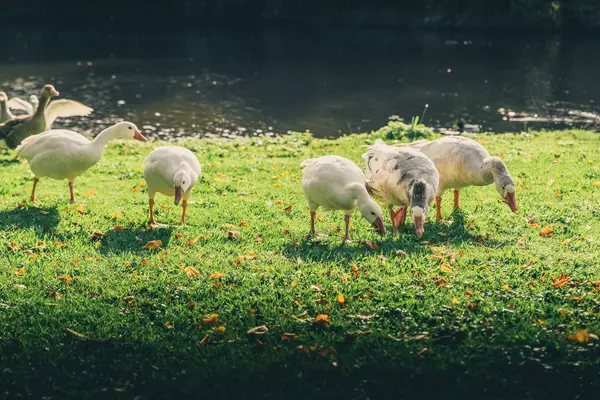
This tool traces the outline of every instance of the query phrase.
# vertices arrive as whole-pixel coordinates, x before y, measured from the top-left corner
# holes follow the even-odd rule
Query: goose
[[[51,98],[60,95],[52,85],[45,85],[41,94],[41,101],[37,110],[32,115],[16,117],[0,125],[0,141],[3,141],[4,146],[13,149],[17,147],[24,139],[30,136],[35,135],[46,130],[46,120],[45,115],[46,107]]]
[[[0,92],[0,124],[2,124],[15,118],[15,117],[11,112],[9,107],[8,106],[8,98],[5,92],[1,91]]]
[[[35,189],[40,178],[45,177],[57,180],[68,180],[71,204],[75,204],[74,189],[74,180],[88,169],[96,164],[101,158],[106,144],[113,139],[135,139],[146,142],[147,140],[133,123],[127,122],[120,122],[104,130],[91,141],[80,134],[69,130],[51,130],[25,138],[17,148],[17,155],[26,159],[34,175],[33,186],[30,201],[35,202]]]
[[[334,155],[323,156],[323,157],[305,160],[300,165],[303,169],[302,186],[310,209],[311,227],[311,235],[316,236],[314,220],[317,208],[320,206],[326,209],[335,210],[343,210],[345,214],[345,231],[344,242],[351,239],[348,234],[350,218],[356,206],[364,218],[375,227],[379,234],[383,235],[386,231],[383,223],[381,207],[370,197],[366,189],[364,175],[358,166],[348,159]]]
[[[185,222],[185,216],[187,205],[193,189],[197,182],[201,174],[201,167],[197,158],[190,150],[179,146],[163,146],[157,148],[151,152],[145,161],[145,165],[143,173],[148,187],[149,203],[150,225],[151,229],[163,226],[155,222],[154,215],[154,200],[156,193],[161,193],[167,196],[173,196],[175,205],[182,203],[182,214],[180,222],[182,226]]]
[[[64,118],[80,116],[88,116],[95,110],[77,101],[68,99],[59,99],[53,101],[48,104],[45,111],[46,129],[51,129],[52,125],[57,118]],[[9,107],[18,110],[25,111],[28,115],[32,115],[37,109],[39,105],[39,100],[36,95],[31,95],[29,102],[18,98],[11,98],[8,103]]]
[[[424,222],[428,215],[428,206],[432,202],[439,184],[439,175],[432,161],[418,151],[410,148],[400,148],[389,146],[379,139],[373,145],[369,146],[368,151],[362,156],[365,161],[365,173],[367,188],[374,196],[382,200],[388,208],[394,235],[398,234],[398,227],[404,223],[406,215],[406,206],[410,206],[412,218],[416,229],[416,233],[419,238],[424,234]],[[395,212],[393,211],[396,205],[402,206]]]
[[[452,137],[445,137],[431,141],[418,141],[407,145],[420,151],[433,161],[440,174],[440,183],[436,195],[436,218],[441,220],[441,202],[442,196],[446,189],[454,189],[454,207],[459,207],[459,189],[472,185],[483,186],[494,183],[497,191],[513,212],[517,213],[518,209],[516,198],[514,182],[502,160],[498,157],[491,156],[487,150],[473,139],[459,136]]]

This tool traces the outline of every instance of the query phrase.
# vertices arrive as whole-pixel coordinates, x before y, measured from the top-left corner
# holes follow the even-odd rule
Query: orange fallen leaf
[[[548,225],[542,229],[539,233],[540,236],[549,236],[554,234],[555,232],[552,228],[553,225]]]
[[[226,330],[227,329],[223,326],[220,326],[213,328],[213,331],[219,333],[224,333]]]
[[[294,333],[288,333],[284,332],[281,337],[281,340],[284,341],[290,341],[296,337],[297,335]]]
[[[363,242],[363,245],[371,249],[375,250],[379,249],[379,245],[373,241],[367,240]]]
[[[210,274],[209,279],[211,279],[212,280],[221,278],[225,276],[225,274],[218,272],[214,272]]]
[[[91,190],[84,194],[83,193],[83,197],[91,197],[95,195],[96,191],[96,189],[91,189]]]
[[[357,278],[359,274],[359,270],[357,266],[355,265],[357,264],[353,264],[352,267],[352,271],[354,278]]]
[[[320,323],[325,324],[325,323],[329,324],[330,322],[329,316],[324,314],[319,314],[314,320],[313,322],[316,323]]]
[[[200,273],[196,268],[192,267],[185,267],[184,270],[186,272],[187,276],[194,277],[199,277],[200,275]]]
[[[189,247],[195,245],[199,240],[199,239],[203,236],[199,235],[193,239],[189,241],[185,242],[184,246]]]
[[[202,318],[202,322],[206,324],[213,325],[218,321],[218,316],[220,315],[216,313],[212,313],[207,317]]]
[[[119,232],[123,230],[123,227],[119,225],[114,225],[112,229],[115,231]]]
[[[80,214],[84,214],[85,212],[85,207],[83,205],[79,205],[76,210],[76,212]]]
[[[210,341],[210,337],[209,335],[205,335],[202,339],[197,341],[196,344],[197,346],[206,345],[204,344],[208,344],[212,341]]]
[[[279,200],[273,200],[274,205],[275,204],[282,205],[284,203],[283,200],[277,199]]]
[[[179,233],[176,233],[175,236],[176,239],[181,240],[183,238],[183,234]]]
[[[341,305],[345,305],[346,303],[345,296],[343,294],[339,294],[336,299],[337,303]]]
[[[565,274],[561,274],[558,279],[553,276],[551,276],[552,282],[552,286],[555,287],[561,287],[568,283],[569,279],[569,276]]]
[[[142,247],[149,249],[155,249],[161,247],[163,244],[164,243],[160,240],[152,240],[154,241],[149,241]]]
[[[59,280],[67,282],[70,281],[74,280],[73,279],[71,276],[67,275],[61,275],[57,277]]]
[[[163,325],[164,325],[165,328],[169,329],[173,329],[174,327],[172,323],[168,321],[165,321]]]
[[[569,340],[579,343],[584,343],[589,341],[591,337],[587,330],[579,330],[574,333],[569,334],[568,337]]]
[[[25,268],[23,267],[20,268],[15,270],[15,274],[18,276],[20,276],[24,275],[25,271]]]
[[[94,240],[100,239],[106,236],[104,233],[99,231],[92,232],[91,239],[96,239]]]

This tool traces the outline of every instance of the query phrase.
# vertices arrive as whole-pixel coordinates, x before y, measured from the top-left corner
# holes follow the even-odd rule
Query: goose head
[[[419,178],[412,181],[409,188],[409,195],[411,212],[411,216],[415,227],[416,233],[419,238],[424,234],[424,222],[428,216],[428,204],[430,204],[434,196],[434,192],[432,188],[424,179]]]
[[[188,191],[192,183],[191,171],[187,163],[182,163],[173,178],[173,183],[175,190],[174,202],[177,206],[182,198],[184,193]]]
[[[506,174],[507,175],[500,175],[497,177],[495,177],[494,183],[497,191],[503,199],[506,204],[510,207],[511,211],[515,213],[518,211],[518,207],[517,203],[514,183],[510,175]]]
[[[359,210],[361,214],[377,231],[380,235],[384,235],[386,232],[385,225],[384,227],[382,212],[380,206],[376,202],[369,198],[368,200],[358,205]]]
[[[34,110],[35,110],[38,108],[39,104],[39,100],[37,96],[35,95],[30,95],[29,100],[30,104],[32,105]]]
[[[138,140],[143,142],[147,142],[147,139],[143,136],[139,130],[136,125],[130,122],[124,121],[125,122],[120,122],[114,125],[110,128],[113,138],[118,139],[122,139],[126,140],[133,139]]]
[[[5,92],[4,91],[0,91],[0,104],[2,107],[3,110],[6,106],[6,102],[8,101],[8,98]]]
[[[55,89],[53,85],[49,84],[48,84],[43,87],[41,94],[42,97],[45,98],[57,97],[60,93]]]

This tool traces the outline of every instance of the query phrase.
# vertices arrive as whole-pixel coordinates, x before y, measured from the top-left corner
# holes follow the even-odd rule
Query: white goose
[[[364,175],[358,166],[348,159],[338,156],[331,155],[318,158],[305,160],[300,166],[304,168],[302,180],[302,185],[310,210],[312,236],[316,235],[314,223],[316,211],[319,206],[332,210],[345,210],[345,232],[344,241],[351,240],[348,233],[350,217],[356,206],[364,218],[376,228],[381,235],[385,234],[381,208],[369,195],[366,189]]]
[[[431,141],[417,141],[408,146],[419,150],[433,161],[440,174],[440,183],[436,196],[436,218],[441,220],[441,198],[446,189],[454,188],[454,206],[459,208],[459,189],[472,185],[483,186],[494,183],[497,191],[515,214],[518,209],[515,193],[515,186],[512,178],[502,160],[498,157],[491,156],[487,150],[473,139],[457,136],[453,137],[446,137]]]
[[[70,202],[75,204],[74,189],[73,191],[74,180],[101,159],[106,144],[113,139],[136,139],[142,141],[147,141],[134,124],[129,122],[120,122],[104,130],[92,141],[76,132],[65,130],[52,130],[28,137],[17,147],[17,155],[26,158],[34,177],[34,182],[30,200],[34,203],[36,185],[41,177],[47,177],[58,180],[68,179],[70,194]]]
[[[6,93],[2,91],[0,91],[0,124],[2,124],[15,118],[16,117],[12,114],[8,105],[8,99]]]
[[[365,174],[367,187],[369,191],[384,202],[388,207],[394,235],[398,233],[397,227],[403,224],[406,216],[406,206],[411,206],[411,213],[417,236],[421,237],[425,231],[423,225],[428,213],[428,206],[432,202],[439,184],[439,174],[431,160],[418,151],[408,148],[399,148],[386,145],[382,140],[378,139],[363,156],[365,160]],[[397,205],[401,206],[397,212],[392,208]]]
[[[150,222],[150,227],[155,228],[162,225],[156,223],[154,216],[154,200],[156,193],[161,193],[165,195],[174,197],[174,201],[176,205],[182,202],[182,213],[180,224],[184,224],[187,205],[193,189],[197,182],[201,174],[201,167],[195,155],[188,149],[178,146],[165,146],[159,147],[152,151],[145,161],[144,176],[148,186]]]
[[[51,129],[52,125],[57,118],[64,118],[90,115],[93,111],[93,109],[77,101],[66,99],[59,99],[53,101],[48,104],[45,111],[46,129]],[[25,111],[28,115],[32,115],[37,109],[40,101],[36,95],[30,95],[30,101],[28,102],[19,98],[11,98],[8,102],[8,106],[13,109],[18,110]]]

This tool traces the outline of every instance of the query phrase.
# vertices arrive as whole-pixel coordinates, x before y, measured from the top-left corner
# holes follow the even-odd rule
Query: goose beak
[[[386,232],[385,226],[384,225],[383,220],[381,217],[377,217],[377,218],[372,224],[379,234],[383,236]]]
[[[511,192],[513,193],[508,193],[505,199],[505,201],[509,206],[512,212],[517,213],[518,209],[515,192]]]
[[[55,97],[60,95],[60,94],[56,89],[52,88],[50,91],[50,95]]]
[[[182,188],[180,187],[176,187],[175,190],[175,196],[174,201],[175,205],[178,205],[180,202],[182,198],[183,194]]]
[[[133,137],[135,139],[143,142],[147,142],[148,141],[140,132],[136,130]]]
[[[416,235],[420,238],[421,238],[424,232],[424,224],[422,215],[417,217],[413,217],[414,224],[416,229]]]

